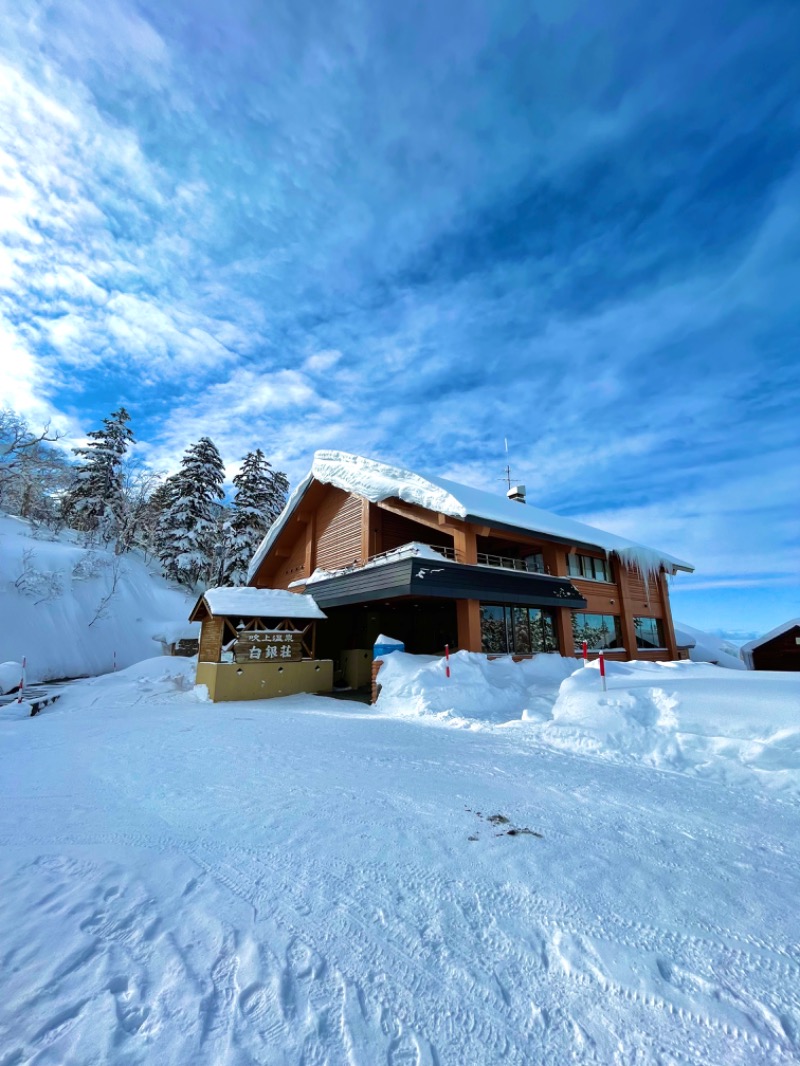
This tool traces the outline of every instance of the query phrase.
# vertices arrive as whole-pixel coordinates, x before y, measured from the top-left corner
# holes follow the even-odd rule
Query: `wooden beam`
[[[396,505],[387,501],[382,501],[375,505],[380,509],[389,512],[418,523],[427,527],[439,530],[440,524],[435,514],[431,512],[427,512],[420,508],[416,508],[414,505],[404,506],[400,503]]]
[[[477,565],[477,539],[473,530],[468,527],[461,529],[457,528],[453,530],[454,546],[457,560],[462,563],[470,565]]]

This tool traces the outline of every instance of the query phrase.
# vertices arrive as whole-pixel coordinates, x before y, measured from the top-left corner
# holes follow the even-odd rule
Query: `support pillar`
[[[478,600],[469,599],[465,600],[460,599],[456,601],[457,616],[458,646],[459,650],[464,650],[472,652],[482,652],[480,616],[480,605]]]
[[[467,526],[463,528],[458,528],[453,530],[454,549],[456,554],[456,558],[459,563],[470,565],[477,565],[477,536],[473,529]]]
[[[630,570],[621,559],[617,558],[616,563],[616,568],[618,576],[618,586],[620,598],[620,621],[622,632],[623,642],[629,659],[635,659],[637,655],[637,645],[634,621],[634,611],[632,607],[630,590],[628,582]]]
[[[658,581],[661,596],[662,610],[662,627],[670,660],[676,660],[678,656],[677,644],[672,617],[666,573],[662,570],[659,574]]]
[[[575,656],[576,652],[572,627],[572,611],[568,608],[557,608],[554,610],[559,650],[562,656],[571,658]],[[543,557],[547,573],[553,576],[568,577],[568,569],[565,550],[563,546],[552,544],[546,544],[543,549]]]

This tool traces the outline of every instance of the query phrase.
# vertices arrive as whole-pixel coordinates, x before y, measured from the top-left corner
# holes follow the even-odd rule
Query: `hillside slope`
[[[138,553],[117,557],[110,551],[81,547],[69,530],[53,540],[36,538],[28,521],[0,513],[0,661],[28,659],[28,677],[31,681],[99,674],[111,671],[115,654],[118,668],[158,655],[159,648],[152,635],[168,626],[185,623],[191,606],[191,596],[170,586]]]

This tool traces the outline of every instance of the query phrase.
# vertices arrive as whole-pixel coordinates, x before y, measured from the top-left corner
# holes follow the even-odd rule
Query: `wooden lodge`
[[[190,620],[201,624],[196,682],[206,686],[212,701],[259,699],[305,692],[329,692],[333,685],[333,663],[315,657],[316,623],[326,617],[311,597],[281,590],[246,588],[211,588],[201,596],[191,613]]]
[[[336,662],[345,682],[362,683],[347,665],[366,658],[379,632],[404,641],[407,652],[439,654],[445,649],[525,656],[547,651],[576,656],[584,639],[591,650],[624,659],[676,659],[678,655],[666,579],[678,570],[692,570],[689,564],[586,525],[527,505],[522,489],[511,499],[338,452],[318,452],[311,472],[299,486],[253,558],[250,586],[307,592],[328,616],[318,635],[320,655]]]

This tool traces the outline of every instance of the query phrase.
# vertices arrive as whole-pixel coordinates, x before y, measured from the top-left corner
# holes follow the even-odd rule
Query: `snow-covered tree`
[[[224,469],[220,455],[214,443],[207,437],[203,437],[188,449],[182,459],[180,471],[166,481],[164,491],[164,505],[156,536],[156,548],[166,573],[192,589],[199,581],[206,582],[215,574],[215,549],[220,537],[218,525],[223,493]]]
[[[245,583],[249,564],[257,546],[285,504],[288,482],[284,474],[274,471],[261,449],[245,455],[240,471],[232,480],[236,490],[227,532],[224,573],[226,583],[236,585]]]
[[[69,516],[70,523],[91,533],[98,533],[107,544],[117,536],[123,524],[126,505],[123,469],[124,458],[134,438],[128,425],[130,418],[125,408],[121,408],[103,420],[102,429],[90,432],[88,445],[73,450],[81,461],[72,486],[65,500],[65,513]]]
[[[46,425],[40,433],[33,432],[24,418],[12,410],[0,410],[0,505],[5,510],[37,522],[50,521],[58,512],[57,500],[71,481],[72,469],[63,452],[51,446],[60,436]]]

